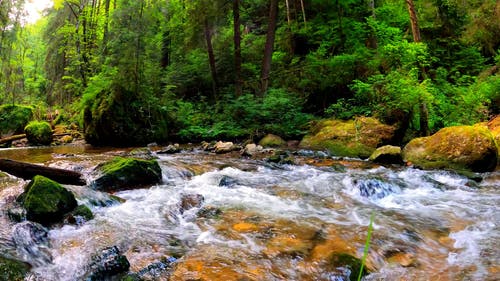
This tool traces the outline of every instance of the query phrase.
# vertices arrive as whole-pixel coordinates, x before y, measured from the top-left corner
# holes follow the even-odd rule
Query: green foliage
[[[25,280],[25,277],[30,270],[30,265],[24,262],[15,260],[0,256],[0,280],[5,281],[21,281]]]
[[[363,275],[364,269],[366,262],[371,241],[371,236],[373,229],[373,223],[375,214],[373,211],[370,217],[370,220],[367,233],[363,255],[361,262],[361,267],[359,271],[359,275],[358,276],[357,281],[360,281]]]
[[[12,105],[0,105],[0,135],[9,134],[14,134],[23,132],[25,127],[32,118],[34,109],[30,106]]]
[[[42,121],[31,121],[24,129],[27,138],[30,143],[34,145],[49,145],[52,141],[52,135],[53,135],[51,126],[48,122]]]

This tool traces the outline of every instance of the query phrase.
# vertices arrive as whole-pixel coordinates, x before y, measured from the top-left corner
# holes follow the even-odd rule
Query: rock
[[[68,223],[77,225],[81,225],[87,221],[88,221],[94,218],[94,216],[91,210],[85,205],[80,205],[76,207],[74,211],[69,214],[68,215],[65,220]]]
[[[26,220],[26,210],[20,206],[13,206],[7,210],[7,214],[9,218],[10,219],[15,222],[21,222]]]
[[[250,157],[255,155],[258,153],[262,152],[263,148],[262,146],[251,143],[252,144],[247,144],[244,149],[242,153],[243,156],[248,156]]]
[[[30,265],[24,262],[13,259],[7,258],[0,255],[0,280],[11,281],[21,281],[25,280],[25,277],[31,269]]]
[[[137,272],[138,280],[166,280],[169,276],[170,270],[172,270],[173,264],[178,260],[174,257],[163,257],[160,261],[151,264]]]
[[[220,141],[216,143],[215,146],[214,152],[218,154],[222,154],[231,152],[239,149],[239,147],[235,145],[231,142],[222,142]]]
[[[223,212],[222,211],[222,210],[216,207],[212,206],[204,206],[206,207],[202,207],[197,213],[197,216],[201,218],[211,219],[213,218],[217,218],[221,216]]]
[[[67,144],[73,142],[73,137],[69,135],[64,135],[66,136],[62,136],[60,139],[60,142],[64,144]]]
[[[358,277],[361,270],[362,261],[359,259],[348,254],[336,254],[331,257],[328,267],[329,266],[334,273],[329,280],[348,280],[353,281],[358,280]],[[361,275],[364,276],[369,273],[365,267],[364,267]]]
[[[146,147],[142,148],[136,148],[132,150],[128,153],[128,156],[130,156],[134,158],[150,160],[155,158],[152,153],[150,149]]]
[[[30,143],[34,145],[49,145],[52,141],[53,135],[51,126],[48,122],[42,121],[32,121],[26,126],[24,130],[27,138]]]
[[[498,149],[500,146],[500,115],[497,115],[496,117],[487,123],[487,125],[495,140]],[[499,151],[499,156],[500,154],[500,148]]]
[[[93,173],[99,175],[91,184],[94,189],[102,191],[112,191],[123,190],[160,183],[162,179],[162,172],[157,160],[147,160],[117,157],[112,160],[103,164],[99,165],[95,168]]]
[[[92,260],[89,266],[89,272],[87,280],[95,281],[100,280],[106,280],[110,279],[115,276],[128,272],[130,264],[126,257],[120,253],[118,247],[115,246],[103,249],[100,254],[92,257]]]
[[[227,187],[229,188],[233,187],[238,184],[238,183],[236,179],[226,175],[223,175],[219,181],[218,186],[223,187]]]
[[[359,117],[353,120],[345,121],[328,119],[320,122],[310,130],[310,133],[304,137],[300,144],[300,147],[318,150],[327,150],[331,154],[337,156],[367,158],[374,152],[376,148],[382,145],[388,144],[394,138],[395,127],[380,123],[377,119],[369,117]]]
[[[12,236],[17,251],[23,259],[34,265],[40,266],[51,262],[52,260],[48,246],[49,241],[47,229],[41,225],[37,223],[27,221],[15,225],[13,229]]]
[[[376,149],[369,158],[369,160],[377,163],[386,164],[403,164],[403,161],[401,153],[401,148],[396,146],[386,145],[387,146],[383,146]]]
[[[448,127],[440,130],[432,136],[414,139],[407,144],[402,152],[404,160],[418,167],[425,169],[446,169],[463,170],[475,172],[484,172],[493,171],[497,165],[498,157],[498,151],[493,137],[487,127],[478,125],[472,126],[460,126]]]
[[[173,145],[169,145],[165,148],[161,150],[157,151],[157,154],[173,154],[181,152],[181,150],[178,143]]]
[[[269,134],[259,141],[259,145],[263,147],[285,147],[287,146],[287,142],[285,141],[280,137],[272,134]]]
[[[65,213],[72,211],[77,205],[76,199],[73,194],[58,183],[42,176],[35,176],[31,182],[25,187],[25,191],[16,199],[27,212],[26,216],[28,220],[40,223],[43,225],[48,225],[60,221]]]
[[[400,187],[382,181],[377,179],[369,179],[367,180],[355,180],[354,183],[357,189],[359,189],[361,196],[374,199],[380,199],[385,197],[393,193],[397,193],[401,192]]]
[[[286,164],[291,165],[295,164],[295,160],[288,152],[284,151],[276,150],[273,154],[266,159],[266,161],[271,163],[282,164],[282,165]]]
[[[181,214],[185,211],[186,211],[193,208],[200,208],[204,201],[204,197],[200,194],[182,194],[181,197],[180,210]]]
[[[204,141],[201,144],[201,149],[205,151],[211,151],[215,150],[215,145],[216,147],[217,142],[213,141],[209,143]]]

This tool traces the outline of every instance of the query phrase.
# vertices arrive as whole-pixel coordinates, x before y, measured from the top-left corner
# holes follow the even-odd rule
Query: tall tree
[[[235,74],[235,91],[237,97],[241,96],[242,92],[241,69],[242,60],[241,53],[241,34],[240,29],[241,25],[240,18],[240,0],[233,0],[233,14],[234,36],[234,52]]]
[[[278,0],[270,0],[269,17],[268,27],[267,31],[266,40],[262,65],[261,78],[261,95],[264,95],[267,91],[269,86],[269,82],[272,58],[274,46],[275,36],[277,23],[278,11]]]
[[[421,42],[420,27],[419,29],[418,19],[415,7],[413,0],[406,0],[406,2],[410,18],[411,27],[413,36],[414,42]]]

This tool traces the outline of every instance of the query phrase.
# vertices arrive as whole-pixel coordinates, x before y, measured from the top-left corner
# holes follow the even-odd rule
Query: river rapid
[[[281,165],[229,155],[218,155],[196,150],[188,150],[172,155],[155,155],[163,171],[163,183],[149,188],[115,192],[122,201],[105,193],[94,191],[86,187],[64,186],[74,192],[79,204],[85,204],[93,211],[95,218],[80,225],[57,225],[49,230],[47,242],[33,251],[23,251],[16,242],[16,224],[5,213],[9,202],[23,191],[23,186],[28,182],[7,175],[0,178],[0,253],[21,259],[34,266],[28,280],[85,280],[91,257],[106,247],[117,246],[130,262],[132,272],[142,272],[165,257],[177,259],[168,269],[145,273],[144,280],[342,280],[342,269],[332,264],[332,257],[341,254],[362,258],[371,213],[374,214],[373,231],[366,265],[371,273],[362,280],[500,280],[500,172],[485,173],[480,183],[449,171],[424,171],[408,167],[385,167],[354,159],[344,160],[327,157],[296,156],[297,165]],[[87,174],[98,164],[130,151],[82,146],[65,146],[50,148],[0,149],[0,157],[74,170]],[[192,208],[183,208],[182,198],[188,195],[203,199]]]

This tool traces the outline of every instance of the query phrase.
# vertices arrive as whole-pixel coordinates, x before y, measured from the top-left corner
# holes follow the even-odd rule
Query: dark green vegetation
[[[27,212],[27,219],[44,225],[48,225],[60,221],[65,213],[68,213],[77,207],[77,203],[73,194],[58,183],[42,176],[35,176],[25,188],[24,193],[20,195],[17,199],[26,210]]]
[[[20,8],[26,0],[11,0],[0,3],[0,102],[4,104],[27,104],[36,106],[35,119],[53,119],[50,113],[59,110],[58,120],[80,124],[89,143],[100,145],[125,145],[174,140],[189,142],[217,139],[256,139],[270,133],[289,139],[300,138],[307,132],[309,121],[320,118],[350,119],[356,116],[372,116],[396,128],[396,144],[453,125],[468,125],[483,121],[500,112],[500,2],[493,0],[472,1],[415,0],[411,1],[389,0],[304,1],[251,0],[148,1],[140,0],[57,0],[42,20],[33,25],[24,25]],[[369,155],[371,150],[359,145],[355,154]]]
[[[22,133],[25,127],[31,119],[33,114],[33,108],[28,106],[12,105],[2,105],[0,108],[0,136],[14,134]]]
[[[22,281],[30,270],[30,266],[23,262],[11,259],[6,258],[0,255],[0,281]]]
[[[42,121],[31,121],[24,129],[27,138],[30,143],[34,145],[49,145],[52,141],[52,130],[51,126],[48,122]]]
[[[109,191],[122,190],[144,185],[160,183],[162,179],[162,172],[157,160],[145,160],[130,158],[125,158],[117,157],[110,161],[97,166],[95,172],[99,175],[92,183],[93,188],[98,190]]]

